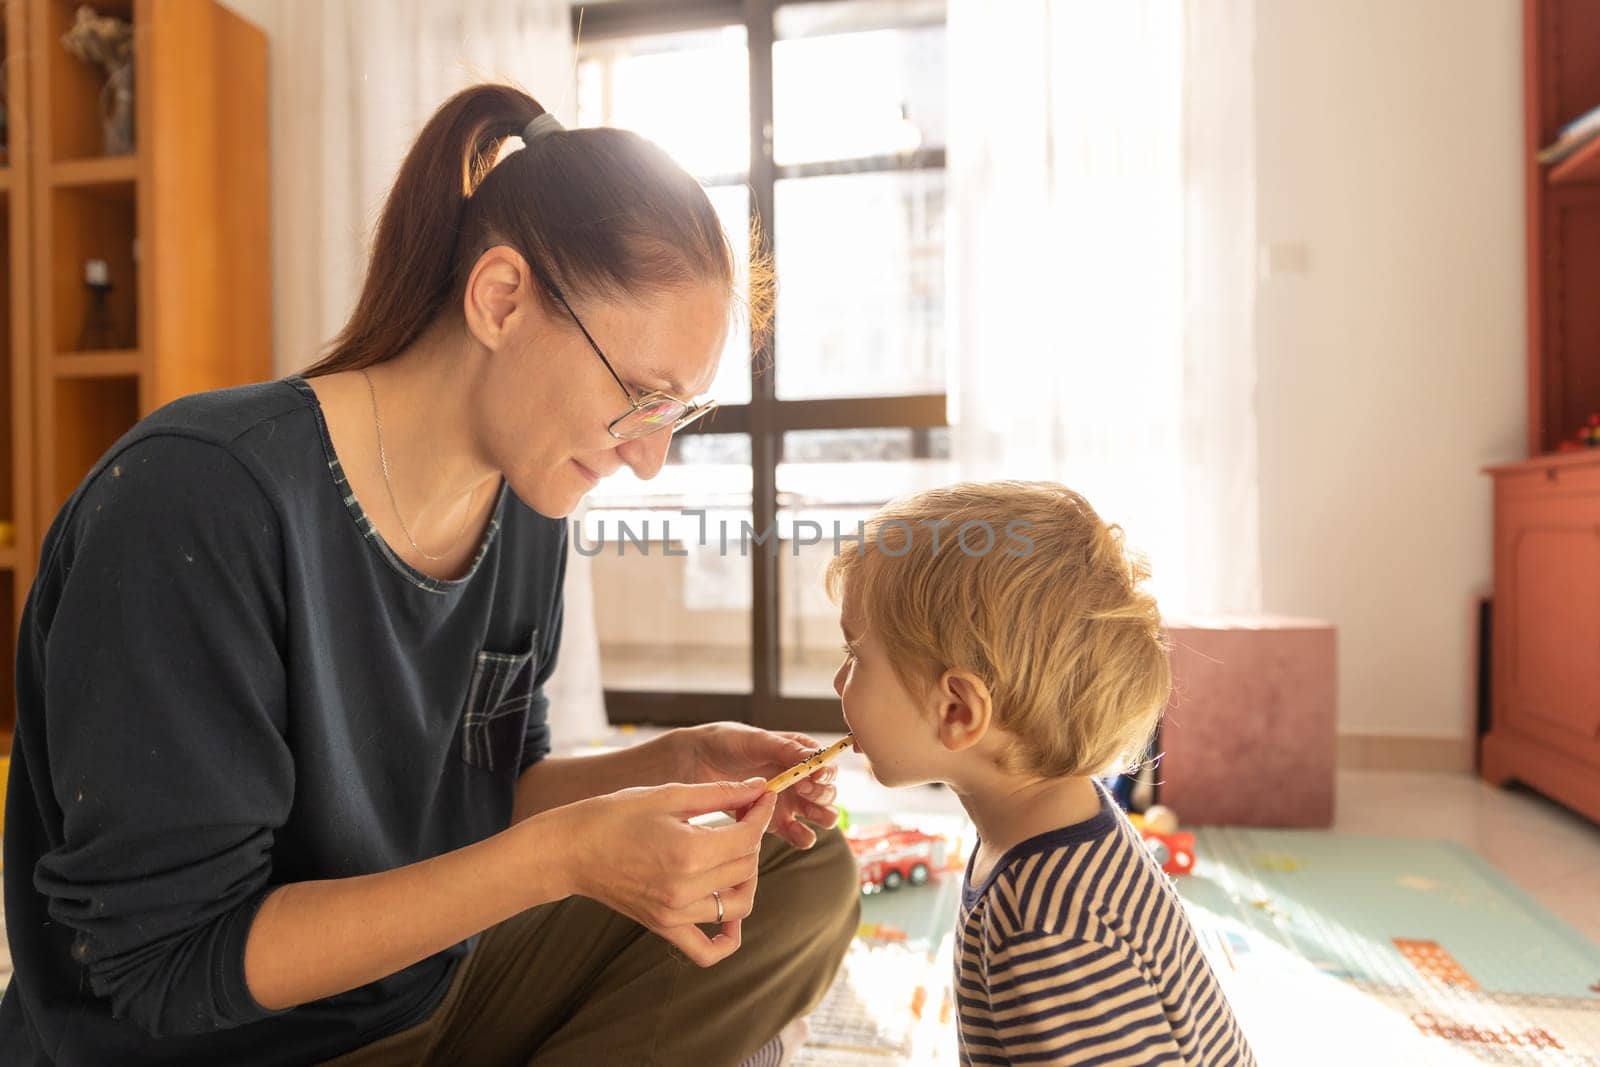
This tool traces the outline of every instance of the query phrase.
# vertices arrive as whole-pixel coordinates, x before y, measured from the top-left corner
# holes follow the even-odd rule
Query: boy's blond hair
[[[844,540],[826,572],[828,591],[836,601],[848,594],[908,690],[920,698],[946,669],[966,669],[984,681],[991,693],[996,723],[1020,741],[1004,760],[1008,769],[1053,777],[1108,773],[1139,759],[1168,700],[1172,675],[1158,605],[1141,584],[1150,576],[1144,560],[1126,551],[1120,527],[1104,523],[1083,496],[1054,482],[959,483],[888,503],[867,521],[861,542]]]

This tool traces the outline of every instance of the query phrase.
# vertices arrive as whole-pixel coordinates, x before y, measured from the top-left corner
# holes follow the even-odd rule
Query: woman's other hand
[[[766,792],[764,778],[752,777],[746,780],[631,788],[557,808],[522,825],[546,824],[539,845],[548,847],[552,833],[559,832],[571,892],[596,900],[662,936],[698,965],[707,967],[733,954],[741,945],[742,921],[753,909],[761,841],[776,808],[775,796]],[[719,811],[740,813],[734,825],[711,827],[688,825],[688,818]],[[718,922],[718,902],[713,890],[721,897],[720,932],[710,937],[698,927]],[[547,820],[563,820],[558,831]]]

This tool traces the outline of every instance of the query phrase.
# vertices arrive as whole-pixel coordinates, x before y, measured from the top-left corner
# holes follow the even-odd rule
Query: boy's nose
[[[840,665],[833,679],[833,688],[837,695],[842,699],[843,695],[844,684],[848,669],[848,661]]]

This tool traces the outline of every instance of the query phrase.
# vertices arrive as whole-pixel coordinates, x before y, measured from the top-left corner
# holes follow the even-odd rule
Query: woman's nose
[[[663,465],[671,445],[673,436],[670,430],[665,429],[649,435],[624,442],[619,448],[619,453],[636,476],[643,480],[651,479],[657,475]]]

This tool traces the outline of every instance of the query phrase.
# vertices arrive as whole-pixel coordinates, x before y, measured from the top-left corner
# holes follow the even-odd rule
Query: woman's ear
[[[491,351],[497,351],[503,346],[508,335],[519,325],[532,303],[538,300],[532,273],[523,257],[511,247],[501,245],[487,249],[474,265],[465,288],[463,312],[468,330],[478,342]]]
[[[964,750],[978,744],[988,732],[992,724],[993,709],[991,695],[985,683],[971,672],[946,670],[935,683],[928,699],[933,703],[939,740],[948,751],[955,752]]]

